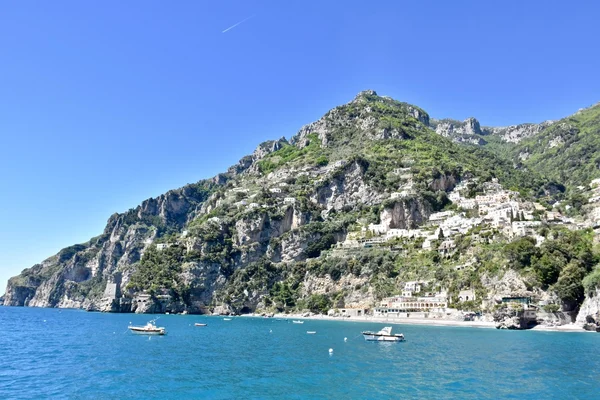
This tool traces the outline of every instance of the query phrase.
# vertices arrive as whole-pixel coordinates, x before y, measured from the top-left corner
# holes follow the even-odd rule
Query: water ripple
[[[271,319],[235,318],[227,323],[219,318],[191,316],[164,316],[158,321],[169,330],[167,336],[150,338],[131,334],[126,330],[129,323],[143,324],[150,318],[138,315],[112,315],[50,309],[0,308],[0,399],[58,398],[78,399],[199,398],[222,399],[268,399],[273,398],[306,399],[397,398],[410,399],[453,398],[468,399],[527,398],[596,398],[599,390],[600,359],[596,356],[600,335],[544,332],[515,332],[465,328],[410,326],[400,328],[409,340],[402,344],[365,342],[358,334],[367,325],[349,322],[307,321],[302,326]],[[201,320],[208,322],[208,327],[196,328],[192,324]],[[306,335],[306,329],[318,331],[316,335]],[[381,324],[374,324],[368,329],[379,329]]]

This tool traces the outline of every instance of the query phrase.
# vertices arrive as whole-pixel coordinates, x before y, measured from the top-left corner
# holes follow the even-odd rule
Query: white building
[[[459,302],[470,301],[472,301],[476,299],[475,292],[472,290],[461,290],[459,293],[458,298]]]
[[[386,233],[386,239],[392,239],[397,237],[404,238],[410,238],[427,237],[430,233],[421,229],[399,229],[393,228],[395,229],[389,229]]]
[[[419,312],[431,312],[444,313],[446,310],[448,305],[446,297],[440,294],[435,296],[422,296],[418,297],[410,296],[400,296],[390,297],[382,300],[379,306],[374,309],[374,316],[398,316],[402,313]]]
[[[282,193],[282,189],[280,188],[271,188],[268,190],[272,193],[278,194]]]
[[[375,234],[386,234],[390,227],[385,224],[369,224],[368,229],[370,231]]]
[[[442,221],[450,217],[455,214],[454,211],[443,211],[445,212],[440,212],[434,213],[430,215],[429,220],[431,222],[435,222]]]
[[[509,193],[505,191],[500,191],[502,192],[494,193],[495,194],[478,195],[474,198],[479,204],[484,203],[501,203],[508,202],[510,199]]]
[[[464,209],[470,210],[468,209],[473,209],[477,208],[478,205],[476,200],[474,199],[461,198],[457,203],[458,206]]]
[[[534,228],[541,226],[541,221],[512,221],[512,232],[513,236],[521,236],[534,235]]]
[[[404,286],[404,290],[417,293],[421,291],[422,285],[427,283],[423,281],[407,281]]]
[[[453,252],[456,247],[455,241],[451,240],[444,240],[439,246],[437,250],[442,255],[449,255]]]
[[[454,203],[460,200],[461,198],[461,196],[459,192],[457,191],[452,191],[448,196],[449,200],[453,202]]]
[[[287,204],[294,204],[296,201],[297,200],[293,197],[285,197],[284,199],[284,203]]]

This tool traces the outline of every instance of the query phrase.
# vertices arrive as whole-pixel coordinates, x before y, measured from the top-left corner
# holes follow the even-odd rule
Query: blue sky
[[[597,16],[600,8],[595,2],[509,1],[369,2],[359,1],[132,1],[128,2],[22,1],[0,3],[0,225],[0,293],[9,277],[68,246],[101,233],[110,214],[137,206],[142,200],[223,171],[264,140],[293,135],[302,125],[317,119],[329,109],[352,99],[359,91],[367,89],[421,106],[433,117],[478,118],[483,125],[503,125],[560,118],[600,100],[600,90]],[[223,30],[250,16],[247,21],[222,34]]]

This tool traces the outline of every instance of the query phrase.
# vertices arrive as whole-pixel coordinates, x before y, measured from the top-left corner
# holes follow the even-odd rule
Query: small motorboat
[[[137,334],[156,335],[165,335],[167,330],[163,327],[158,327],[154,324],[156,320],[151,320],[144,326],[130,326],[128,327],[132,332]]]
[[[296,320],[291,321],[295,324],[303,324],[304,322],[305,321],[297,320]]]
[[[224,321],[231,321],[231,318],[223,318]]]
[[[203,323],[196,323],[193,325],[200,327],[207,326],[207,324]]]
[[[305,333],[310,334],[316,334],[316,331],[308,331]]]
[[[385,327],[378,332],[367,331],[361,332],[366,341],[379,341],[400,342],[405,340],[405,339],[403,334],[391,334],[392,327]]]

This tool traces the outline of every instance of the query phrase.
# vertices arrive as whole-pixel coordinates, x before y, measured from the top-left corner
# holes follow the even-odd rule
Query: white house
[[[472,290],[461,290],[459,293],[458,298],[459,302],[470,301],[472,301],[476,299],[475,292]]]
[[[389,230],[389,226],[387,226],[384,224],[369,224],[368,229],[370,231],[375,234],[384,234]]]
[[[428,221],[433,222],[442,221],[453,215],[454,215],[454,211],[447,211],[443,212],[439,212],[431,214]]]

